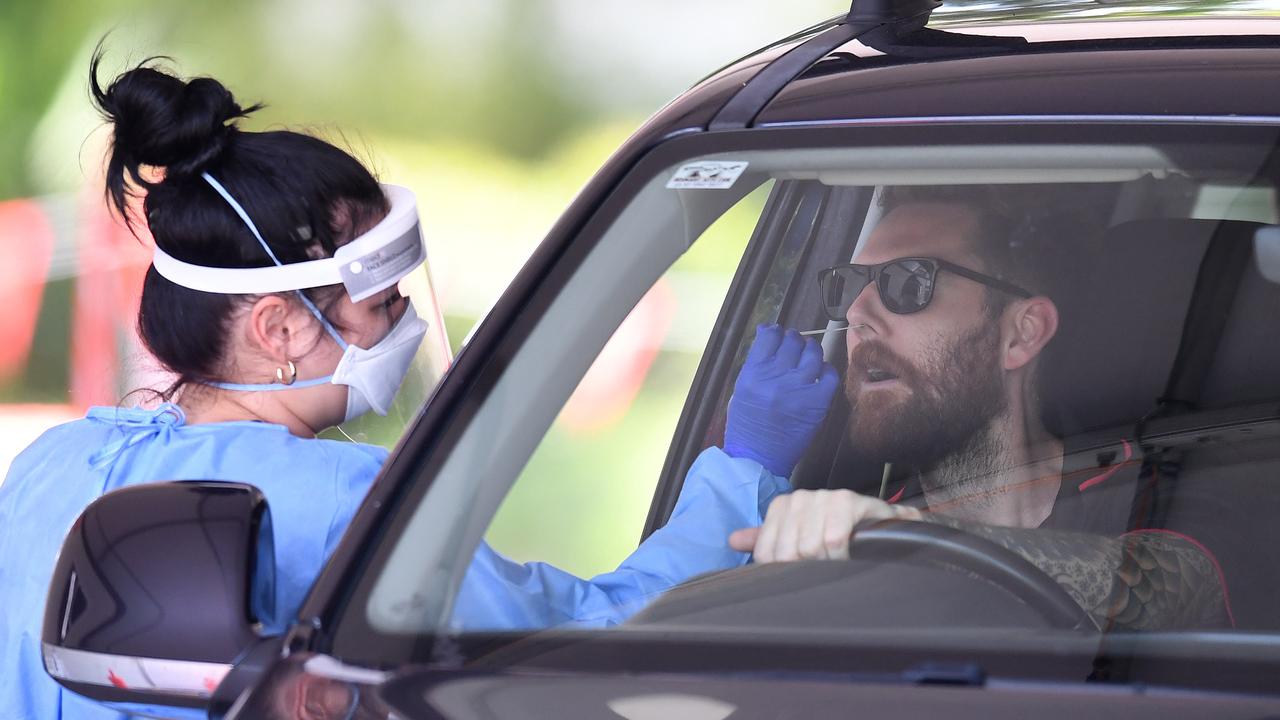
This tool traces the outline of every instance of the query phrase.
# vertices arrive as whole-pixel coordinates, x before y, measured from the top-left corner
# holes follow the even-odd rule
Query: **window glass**
[[[1207,184],[1199,188],[1196,206],[1192,213],[1192,217],[1206,219],[1221,219],[1253,221],[1273,224],[1277,222],[1277,201],[1275,188],[1271,186],[1230,186],[1219,184]]]
[[[772,183],[766,183],[721,216],[651,288],[615,332],[578,385],[503,504],[486,536],[494,548],[519,561],[544,561],[583,577],[612,570],[636,545],[691,382],[744,247],[758,219]]]
[[[378,632],[628,628],[679,631],[869,633],[958,632],[986,644],[992,627],[1039,632],[1272,632],[1280,628],[1276,517],[1280,496],[1271,480],[1280,458],[1280,340],[1263,331],[1280,302],[1280,250],[1271,131],[1243,140],[1208,127],[1104,142],[1000,142],[858,145],[708,155],[698,163],[747,163],[743,182],[774,181],[721,221],[733,240],[699,242],[683,260],[681,232],[719,215],[706,198],[668,185],[688,165],[667,167],[639,189],[544,315],[479,413],[398,538],[363,609]],[[674,280],[698,251],[712,254],[739,278],[720,314],[722,291],[697,310],[718,321],[706,354],[682,353],[670,390],[659,390],[660,360],[615,431],[573,434],[574,408],[595,369],[564,346],[597,347],[630,334],[624,316],[635,300]],[[791,384],[807,350],[792,353],[759,322],[805,332],[828,367]],[[730,546],[729,533],[766,517],[753,557]],[[636,547],[645,496],[654,490],[655,531]],[[670,394],[663,413],[636,414],[649,390]],[[411,613],[395,603],[428,584],[438,590]],[[770,564],[796,558],[829,558],[833,562]],[[448,552],[480,541],[477,554]],[[588,417],[608,417],[597,401]]]

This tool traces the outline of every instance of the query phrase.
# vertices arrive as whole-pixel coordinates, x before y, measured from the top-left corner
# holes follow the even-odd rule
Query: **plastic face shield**
[[[421,409],[452,361],[452,354],[444,326],[443,317],[434,290],[428,264],[424,262],[413,268],[398,281],[400,293],[410,299],[417,313],[428,325],[427,333],[418,347],[408,371],[385,417],[370,413],[343,424],[343,430],[351,439],[391,447],[397,442]],[[322,435],[329,438],[334,431],[327,431]],[[333,434],[335,439],[343,435]]]
[[[250,228],[276,265],[252,268],[218,268],[191,264],[178,260],[156,247],[152,262],[158,274],[183,287],[213,293],[255,295],[287,292],[343,284],[352,302],[360,302],[396,285],[412,302],[416,311],[429,327],[386,418],[370,414],[343,425],[360,440],[393,445],[453,360],[444,327],[442,314],[430,276],[415,198],[408,188],[385,184],[381,187],[392,208],[376,226],[336,250],[334,257],[281,265],[259,235],[256,226],[225,188],[210,176],[205,179],[218,191]]]

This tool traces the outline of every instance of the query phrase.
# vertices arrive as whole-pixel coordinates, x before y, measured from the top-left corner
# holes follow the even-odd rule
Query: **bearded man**
[[[984,188],[898,193],[852,262],[822,272],[822,295],[829,317],[847,320],[848,368],[842,385],[851,410],[849,442],[869,458],[907,468],[921,491],[914,497],[887,501],[845,490],[784,491],[771,501],[763,526],[736,531],[728,540],[733,549],[752,553],[755,562],[848,557],[850,536],[860,523],[889,519],[938,522],[991,539],[1024,556],[1059,581],[1102,629],[1218,628],[1232,623],[1221,572],[1211,554],[1192,538],[1154,530],[1127,531],[1128,502],[1111,502],[1107,509],[1072,500],[1106,481],[1115,468],[1081,481],[1064,481],[1063,443],[1044,424],[1036,384],[1042,352],[1058,330],[1059,315],[1032,263],[1018,261],[1017,223]],[[831,373],[815,343],[776,326],[762,326],[734,389],[723,452],[729,459],[718,472],[789,474],[825,414]],[[1148,594],[1150,584],[1169,590]],[[710,462],[692,471],[708,471]]]

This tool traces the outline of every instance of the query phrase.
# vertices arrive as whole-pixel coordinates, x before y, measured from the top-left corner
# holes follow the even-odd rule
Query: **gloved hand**
[[[823,361],[821,347],[815,340],[802,338],[795,330],[785,330],[777,325],[760,325],[745,362],[735,383],[734,392],[729,402],[725,433],[724,450],[729,456],[754,460],[776,475],[788,476],[809,443],[826,413],[839,383],[838,371]]]

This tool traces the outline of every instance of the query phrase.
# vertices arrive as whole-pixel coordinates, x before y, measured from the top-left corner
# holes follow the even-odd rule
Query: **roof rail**
[[[936,30],[926,27],[932,11],[942,5],[942,0],[852,0],[850,11],[842,21],[791,49],[759,72],[721,108],[708,125],[709,131],[747,128],[763,108],[788,84],[835,49],[854,39],[891,57],[914,59],[936,59],[1010,52],[1026,45],[1025,38],[967,35]]]

